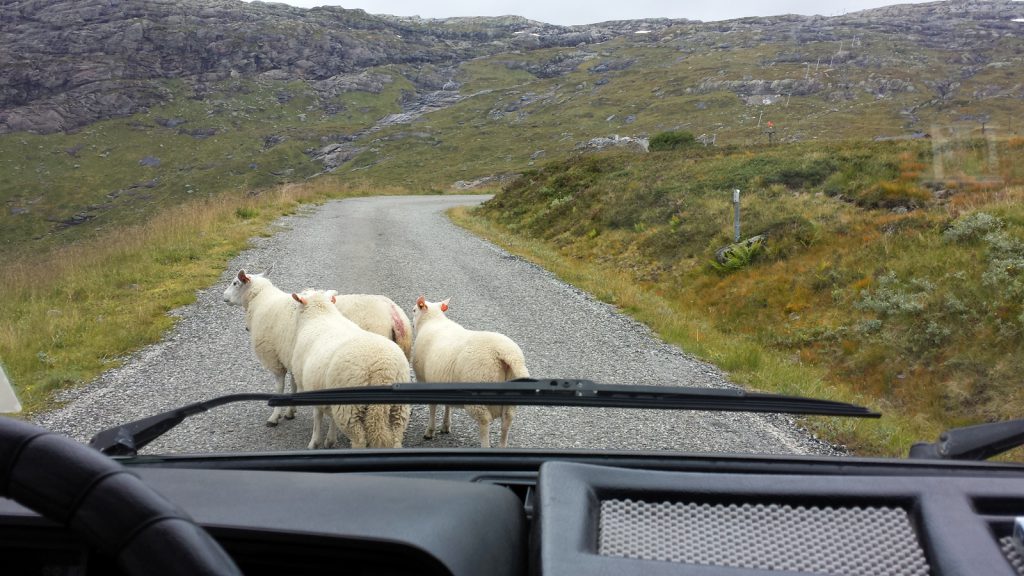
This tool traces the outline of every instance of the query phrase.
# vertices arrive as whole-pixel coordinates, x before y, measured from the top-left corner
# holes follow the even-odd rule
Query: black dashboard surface
[[[792,543],[764,538],[772,533],[748,518],[740,526],[740,539],[719,538],[721,515],[703,517],[695,535],[681,537],[667,514],[680,510],[727,511],[769,508],[784,515],[882,508],[902,513],[927,565],[894,574],[1018,575],[999,543],[1009,536],[1015,516],[1024,515],[1024,469],[1010,465],[946,464],[849,459],[640,456],[542,454],[538,452],[399,454],[365,452],[285,459],[272,457],[139,459],[130,469],[211,532],[248,574],[302,574],[330,569],[353,574],[616,574],[766,575],[791,574],[845,574],[844,568],[791,571],[782,566],[730,563],[737,550],[760,540],[764,549],[784,548]],[[0,499],[0,550],[16,574],[104,574],[112,567],[84,549],[68,531],[7,500]],[[681,549],[679,558],[650,556],[644,549],[606,550],[607,508],[621,502],[669,510],[624,534],[626,544],[643,539],[656,549]],[[695,562],[686,558],[688,542],[702,539],[723,553]],[[840,524],[831,529],[836,542],[853,539]],[[306,471],[251,469],[276,460],[278,468],[301,467]],[[801,526],[805,517],[796,515],[788,524]],[[861,546],[869,556],[875,544],[865,541]],[[816,555],[816,548],[803,546],[804,554]],[[664,531],[651,523],[666,522]]]

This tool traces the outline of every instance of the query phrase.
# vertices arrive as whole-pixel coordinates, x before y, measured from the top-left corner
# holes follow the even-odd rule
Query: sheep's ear
[[[424,296],[420,296],[417,300],[416,303],[418,308],[421,309],[425,309],[427,308],[426,303]]]
[[[238,280],[244,283],[249,283],[250,279],[246,274],[244,270],[245,269],[243,269],[239,271],[237,276]]]
[[[332,304],[336,304],[336,296],[333,294],[332,293],[330,297]]]
[[[442,312],[446,312],[449,308],[449,304],[450,298],[447,298],[440,303],[440,308]]]
[[[296,301],[303,305],[307,305],[307,300],[301,296],[295,293],[292,293],[292,298]]]

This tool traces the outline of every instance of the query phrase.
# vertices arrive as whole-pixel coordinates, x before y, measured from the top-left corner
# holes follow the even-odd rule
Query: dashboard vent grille
[[[655,503],[623,499],[601,501],[598,553],[604,555],[702,565],[842,575],[915,576],[929,574],[929,567],[906,511],[897,507],[808,507],[771,504],[718,504],[671,502]]]
[[[1013,543],[1013,538],[1009,536],[1000,539],[999,542],[1001,548],[1004,554],[1017,574],[1024,576],[1024,558],[1017,551]]]

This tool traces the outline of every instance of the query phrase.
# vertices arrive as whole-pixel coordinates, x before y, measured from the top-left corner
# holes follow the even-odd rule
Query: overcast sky
[[[917,2],[905,0],[642,0],[618,0],[614,2],[603,2],[592,0],[284,0],[284,3],[307,8],[324,5],[339,5],[346,8],[360,8],[372,14],[389,14],[405,16],[419,15],[425,18],[437,18],[457,16],[480,16],[517,15],[543,22],[562,25],[583,24],[605,21],[654,17],[685,18],[705,21],[731,19],[747,16],[761,16],[791,13],[833,15],[887,5]]]

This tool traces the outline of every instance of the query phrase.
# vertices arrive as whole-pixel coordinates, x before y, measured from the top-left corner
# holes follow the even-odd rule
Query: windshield
[[[84,441],[103,429],[218,395],[378,385],[395,382],[503,381],[526,377],[576,379],[612,384],[741,389],[856,403],[885,414],[881,421],[734,412],[528,406],[460,406],[432,418],[428,405],[349,409],[230,404],[193,417],[146,447],[145,454],[292,451],[329,447],[536,448],[833,455],[905,456],[914,440],[932,440],[948,428],[1020,417],[1024,286],[1022,87],[1024,3],[1008,1],[850,6],[850,13],[779,15],[792,8],[769,2],[734,12],[643,2],[631,12],[481,14],[451,13],[380,15],[382,3],[366,9],[189,0],[76,6],[54,1],[5,5],[0,51],[0,195],[6,204],[0,219],[0,358],[29,420]],[[388,420],[392,436],[372,436],[374,418]]]

